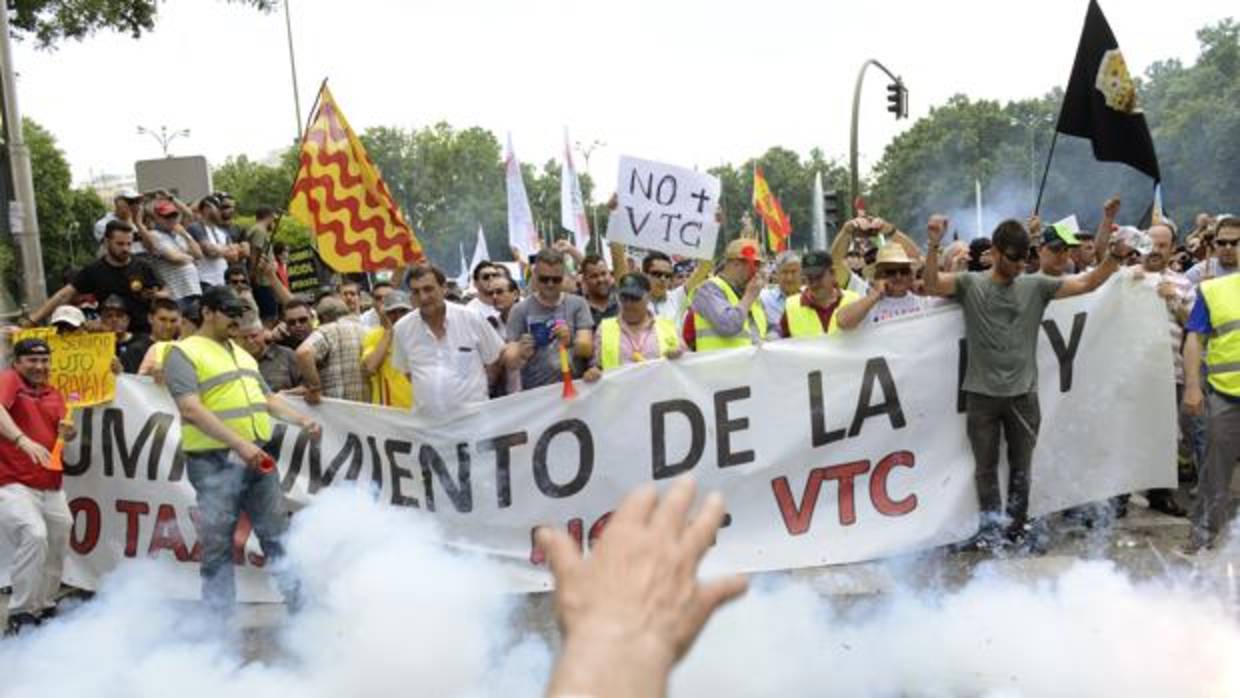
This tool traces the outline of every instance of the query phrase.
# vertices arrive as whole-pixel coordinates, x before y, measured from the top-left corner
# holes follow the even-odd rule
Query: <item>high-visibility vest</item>
[[[206,337],[196,335],[176,342],[176,347],[184,354],[194,367],[199,387],[198,392],[202,404],[242,439],[253,442],[267,441],[271,436],[272,428],[266,397],[263,392],[261,375],[257,362],[250,354],[230,340],[225,345]],[[182,419],[182,447],[185,452],[196,452],[228,448],[227,444],[215,439],[187,421]]]
[[[822,336],[824,332],[818,313],[814,308],[804,305],[799,294],[787,299],[785,307],[785,316],[788,322],[789,333],[793,337]],[[839,309],[859,299],[859,294],[846,290],[842,290],[840,300],[833,313],[825,334],[833,334],[839,331],[837,316]]]
[[[732,336],[721,336],[707,318],[698,313],[694,312],[694,327],[696,350],[702,352],[751,346],[751,323],[756,324],[758,338],[766,337],[768,324],[761,302],[756,300],[751,305],[743,327],[740,332]],[[739,298],[729,284],[716,275],[707,281],[720,288],[731,305],[735,306],[739,304]]]
[[[621,366],[620,348],[621,330],[618,318],[603,319],[599,326],[600,357],[601,368],[605,371]],[[659,349],[659,357],[643,357],[646,358],[658,358],[677,350],[679,346],[675,325],[667,318],[655,317],[654,322],[654,328]]]
[[[1240,273],[1203,282],[1200,287],[1202,295],[1209,309],[1210,321],[1213,331],[1209,337],[1206,363],[1209,383],[1218,392],[1231,396],[1240,397]]]

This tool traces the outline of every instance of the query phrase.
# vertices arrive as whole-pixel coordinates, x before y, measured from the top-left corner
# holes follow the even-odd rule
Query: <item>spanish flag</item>
[[[380,174],[324,83],[320,92],[317,111],[301,143],[300,165],[288,209],[290,215],[309,226],[314,234],[319,255],[326,264],[338,272],[364,272],[396,268],[421,260],[424,256],[420,243],[392,198]]]
[[[765,223],[767,228],[769,247],[772,252],[780,252],[788,249],[788,244],[792,230],[791,224],[778,199],[771,191],[759,167],[754,168],[753,206]]]

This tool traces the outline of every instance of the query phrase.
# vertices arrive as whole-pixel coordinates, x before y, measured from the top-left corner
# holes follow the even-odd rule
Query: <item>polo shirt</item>
[[[66,416],[66,405],[60,393],[49,386],[35,387],[27,383],[14,368],[0,371],[0,403],[27,437],[51,451],[57,439],[58,424]],[[62,483],[62,474],[45,468],[37,463],[19,449],[15,443],[6,439],[0,439],[0,486],[18,483],[37,490],[58,490]]]

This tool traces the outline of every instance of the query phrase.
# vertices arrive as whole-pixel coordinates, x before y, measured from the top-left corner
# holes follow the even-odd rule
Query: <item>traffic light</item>
[[[835,191],[829,191],[823,194],[824,202],[824,220],[829,227],[834,230],[839,230],[841,219],[840,203],[842,196],[841,192]]]
[[[894,115],[896,119],[907,118],[908,112],[908,92],[902,82],[898,80],[889,84],[887,88],[888,95],[887,96],[888,105],[887,110]]]

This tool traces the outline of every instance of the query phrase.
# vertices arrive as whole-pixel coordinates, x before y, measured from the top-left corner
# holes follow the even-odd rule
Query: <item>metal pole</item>
[[[892,81],[900,82],[898,77],[875,59],[868,59],[862,66],[858,74],[854,90],[850,135],[850,196],[849,209],[853,217],[857,216],[854,206],[859,194],[858,135],[859,105],[864,76],[867,68],[872,65],[885,72]]]
[[[293,96],[295,107],[295,119],[299,141],[302,139],[303,131],[298,84],[297,83],[297,73],[295,63],[290,11],[289,4],[290,0],[284,0],[284,5],[286,20],[286,29],[292,81]]]
[[[43,305],[47,297],[35,200],[30,154],[22,133],[22,121],[18,103],[10,40],[10,31],[7,11],[0,11],[0,71],[0,79],[3,83],[3,119],[8,135],[7,144],[12,169],[14,193],[19,214],[14,221],[13,237],[19,248],[22,272],[22,298],[29,309]]]

